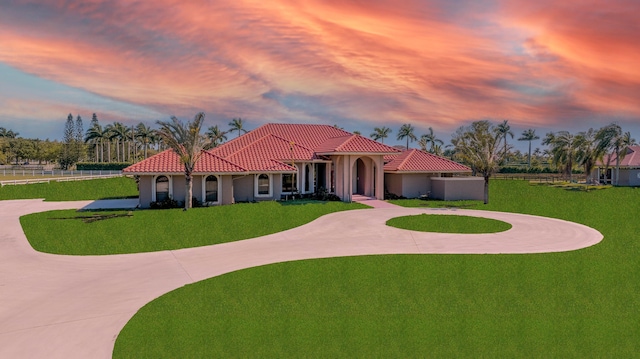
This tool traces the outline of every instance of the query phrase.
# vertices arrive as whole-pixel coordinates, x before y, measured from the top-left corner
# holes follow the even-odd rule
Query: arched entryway
[[[353,187],[353,194],[365,195],[365,188],[367,177],[366,167],[364,161],[359,157],[354,164],[353,169],[353,176],[354,182]]]

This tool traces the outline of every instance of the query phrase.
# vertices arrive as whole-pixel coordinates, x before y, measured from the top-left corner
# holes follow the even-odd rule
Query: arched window
[[[156,179],[155,186],[156,184],[155,201],[157,202],[161,202],[168,199],[169,197],[169,178],[166,176],[158,176]]]
[[[266,196],[270,195],[270,179],[269,175],[265,174],[261,174],[258,176],[257,183],[257,194],[260,195]]]
[[[205,202],[218,202],[218,180],[216,176],[211,175],[207,177],[206,176],[205,185]]]

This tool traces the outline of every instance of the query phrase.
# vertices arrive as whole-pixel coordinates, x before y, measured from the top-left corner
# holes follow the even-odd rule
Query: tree
[[[592,183],[591,173],[596,164],[597,160],[602,157],[602,152],[598,147],[597,141],[595,137],[596,133],[594,129],[591,128],[587,131],[579,132],[576,136],[576,162],[585,167],[584,168],[587,183]]]
[[[542,143],[549,146],[552,158],[552,162],[557,168],[562,169],[565,176],[568,176],[570,182],[573,182],[572,174],[574,161],[576,157],[576,153],[578,144],[576,137],[567,131],[559,131],[558,133],[548,132]]]
[[[234,118],[228,125],[231,127],[229,131],[229,132],[238,131],[238,138],[241,134],[242,133],[246,133],[247,131],[243,128],[244,124],[242,119],[240,118]]]
[[[503,122],[495,127],[495,131],[499,134],[502,139],[504,144],[503,147],[503,158],[506,158],[506,154],[508,150],[507,145],[507,138],[509,135],[512,139],[514,137],[514,133],[512,132],[510,127],[508,124],[508,120],[504,120]]]
[[[135,133],[135,137],[141,140],[143,149],[143,155],[146,160],[147,157],[147,152],[149,143],[153,140],[154,132],[150,127],[145,125],[145,124],[141,122],[137,125]]]
[[[103,146],[103,141],[108,138],[108,132],[103,129],[99,123],[92,120],[90,128],[86,132],[84,139],[85,143],[93,143],[95,146],[95,150],[96,162],[103,162],[104,152]],[[100,152],[99,154],[98,147],[100,147]]]
[[[16,137],[20,134],[11,130],[7,130],[6,128],[2,127],[0,127],[0,138],[18,138]]]
[[[413,141],[417,140],[417,139],[414,133],[415,129],[411,124],[403,124],[400,129],[397,136],[397,140],[401,140],[406,138],[407,142],[406,149],[409,149],[409,140]]]
[[[82,119],[80,115],[78,115],[75,124],[74,145],[76,153],[77,162],[83,161],[86,156],[86,149],[84,145],[83,136],[84,136],[83,123]]]
[[[500,153],[499,148],[502,136],[489,121],[477,121],[466,127],[460,127],[453,136],[452,143],[455,147],[455,156],[463,162],[469,165],[475,173],[480,173],[484,179],[484,203],[488,205],[489,199],[489,179],[498,169],[505,152]]]
[[[212,147],[216,147],[221,144],[225,141],[227,140],[226,131],[221,131],[217,125],[216,125],[209,127],[206,133],[205,133],[208,138],[212,141]]]
[[[212,145],[212,141],[205,136],[200,134],[201,128],[205,117],[204,113],[200,112],[195,116],[193,121],[185,123],[172,116],[170,122],[157,121],[160,128],[158,132],[165,142],[179,157],[181,162],[184,166],[186,192],[185,205],[185,211],[192,207],[192,173],[204,150],[209,149]]]
[[[78,161],[76,156],[77,152],[74,145],[75,143],[75,126],[71,112],[67,117],[63,138],[63,145],[62,150],[59,157],[59,162],[62,169],[65,170],[69,169],[69,168]]]
[[[380,127],[376,127],[374,128],[374,132],[370,134],[370,137],[377,141],[377,140],[381,140],[381,143],[384,143],[384,139],[388,137],[388,135],[393,131],[389,128],[384,126]]]
[[[622,161],[626,155],[627,151],[627,147],[632,145],[635,143],[635,139],[631,138],[630,132],[624,133],[623,134],[622,129],[617,123],[613,123],[600,129],[596,135],[599,150],[604,154],[608,154],[606,163],[605,164],[605,173],[606,173],[612,157],[615,157],[616,165],[616,179],[614,185],[618,185],[619,179],[619,173],[620,161]]]
[[[420,145],[422,146],[424,151],[428,151],[427,150],[427,146],[429,146],[429,150],[428,150],[430,153],[434,153],[434,146],[438,144],[443,146],[443,141],[437,138],[432,128],[430,127],[428,128],[429,132],[428,133],[421,136],[421,141],[423,142],[424,146]]]
[[[536,134],[534,129],[528,129],[524,131],[523,130],[521,137],[517,139],[519,140],[517,141],[527,141],[529,142],[528,147],[528,169],[532,168],[531,167],[531,143],[533,140],[537,140],[541,138]]]

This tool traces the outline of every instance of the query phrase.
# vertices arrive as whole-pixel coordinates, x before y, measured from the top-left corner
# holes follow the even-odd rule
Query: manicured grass
[[[433,215],[421,214],[417,215],[396,217],[387,221],[386,224],[393,227],[417,231],[444,233],[493,233],[505,231],[513,227],[508,223],[491,219],[467,216],[449,215]]]
[[[194,208],[186,212],[181,209],[159,210],[137,210],[131,212],[131,217],[120,217],[86,223],[80,219],[51,219],[85,216],[96,214],[122,213],[122,211],[78,212],[74,210],[55,211],[36,213],[21,217],[21,222],[28,240],[36,250],[49,253],[82,255],[97,254],[133,253],[194,247],[229,242],[274,233],[302,225],[328,213],[350,209],[369,208],[356,203],[300,201],[282,203],[276,202],[247,203],[205,208]]]
[[[521,255],[404,255],[322,259],[278,264],[238,271],[181,288],[157,299],[140,310],[125,327],[115,342],[115,358],[142,357],[519,357],[605,357],[609,358],[638,357],[640,331],[640,264],[640,222],[637,217],[640,206],[640,189],[622,188],[585,192],[530,185],[523,181],[492,181],[490,203],[475,208],[534,214],[566,219],[592,226],[604,234],[603,243],[582,250],[560,253]]]
[[[68,182],[57,182],[19,185],[8,185],[0,187],[0,200],[21,199],[32,199],[43,198],[48,201],[63,201],[86,200],[119,198],[138,197],[138,192],[135,180],[131,178],[123,177],[117,178],[87,180]]]

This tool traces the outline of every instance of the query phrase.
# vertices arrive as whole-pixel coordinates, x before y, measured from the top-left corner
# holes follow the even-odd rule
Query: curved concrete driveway
[[[575,223],[540,217],[507,213],[466,210],[387,208],[357,210],[326,215],[308,224],[284,232],[243,241],[189,249],[138,254],[103,256],[65,256],[40,253],[31,248],[19,224],[19,216],[30,213],[58,209],[82,208],[92,202],[43,202],[39,200],[0,201],[0,358],[110,358],[117,334],[139,308],[160,295],[187,284],[240,269],[278,262],[312,258],[378,254],[423,253],[529,253],[567,251],[591,246],[602,240],[602,235],[596,230]],[[491,218],[511,223],[513,228],[505,232],[493,234],[442,234],[408,231],[385,226],[388,218],[419,213],[456,214]]]

